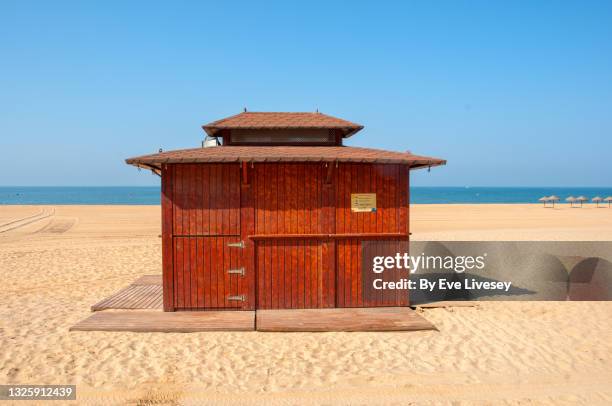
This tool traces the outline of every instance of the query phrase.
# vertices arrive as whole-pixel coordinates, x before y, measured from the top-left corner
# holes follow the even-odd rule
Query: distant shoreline
[[[612,196],[612,187],[428,187],[419,186],[410,188],[410,204],[539,204],[538,199],[543,196],[556,195],[560,197],[560,204],[565,204],[565,198],[571,195],[576,196],[586,196],[589,200],[596,196],[605,197]],[[86,187],[0,187],[0,205],[160,205],[160,187],[156,186]]]

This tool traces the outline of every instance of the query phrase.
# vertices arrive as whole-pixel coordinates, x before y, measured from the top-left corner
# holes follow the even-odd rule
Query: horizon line
[[[410,185],[409,187],[420,188],[463,188],[467,189],[474,188],[527,188],[525,189],[534,188],[612,188],[612,185],[608,186],[582,186],[578,185],[560,186],[552,186],[548,185],[536,186],[525,186],[517,185],[503,186],[481,185],[449,185],[427,186],[422,185],[420,186],[414,186]],[[59,187],[68,188],[144,188],[142,187],[151,188],[160,188],[162,185],[0,185],[0,188],[61,188]]]

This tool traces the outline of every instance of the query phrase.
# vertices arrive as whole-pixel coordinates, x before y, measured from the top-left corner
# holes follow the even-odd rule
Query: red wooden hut
[[[367,148],[343,146],[343,140],[363,129],[361,125],[320,113],[290,113],[245,112],[202,126],[208,136],[218,139],[222,145],[164,152],[127,159],[128,164],[152,170],[162,177],[162,237],[164,310],[273,309],[387,306],[408,306],[407,293],[372,298],[363,295],[361,284],[361,242],[371,240],[406,241],[409,237],[409,170],[445,164],[444,160],[407,153]]]

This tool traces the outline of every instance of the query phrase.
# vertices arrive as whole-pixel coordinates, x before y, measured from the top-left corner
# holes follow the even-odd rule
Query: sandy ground
[[[70,326],[89,315],[89,306],[144,274],[160,273],[159,207],[0,206],[0,270],[2,279],[0,301],[0,384],[15,383],[78,384],[79,404],[210,404],[214,403],[327,404],[612,404],[612,303],[528,303],[488,302],[474,307],[423,309],[421,314],[436,325],[440,331],[400,333],[195,333],[191,334],[68,332]],[[414,239],[462,240],[467,239],[510,240],[612,240],[612,209],[578,208],[545,209],[536,205],[425,205],[412,207],[411,220]],[[32,215],[41,220],[24,220],[6,224]]]

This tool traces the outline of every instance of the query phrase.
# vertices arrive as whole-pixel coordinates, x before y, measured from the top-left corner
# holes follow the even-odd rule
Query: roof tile
[[[301,128],[317,128],[340,129],[344,131],[344,137],[348,137],[352,135],[363,128],[361,125],[345,120],[317,112],[245,112],[232,116],[203,125],[202,128],[211,136],[215,135],[218,131],[226,129],[278,129]]]
[[[359,147],[337,146],[220,146],[216,147],[187,149],[171,151],[131,158],[125,160],[128,164],[159,169],[163,163],[208,163],[231,162],[285,162],[289,161],[298,162],[352,162],[375,163],[405,164],[414,168],[432,166],[443,165],[447,162],[441,159],[416,155],[406,152],[399,152]]]

